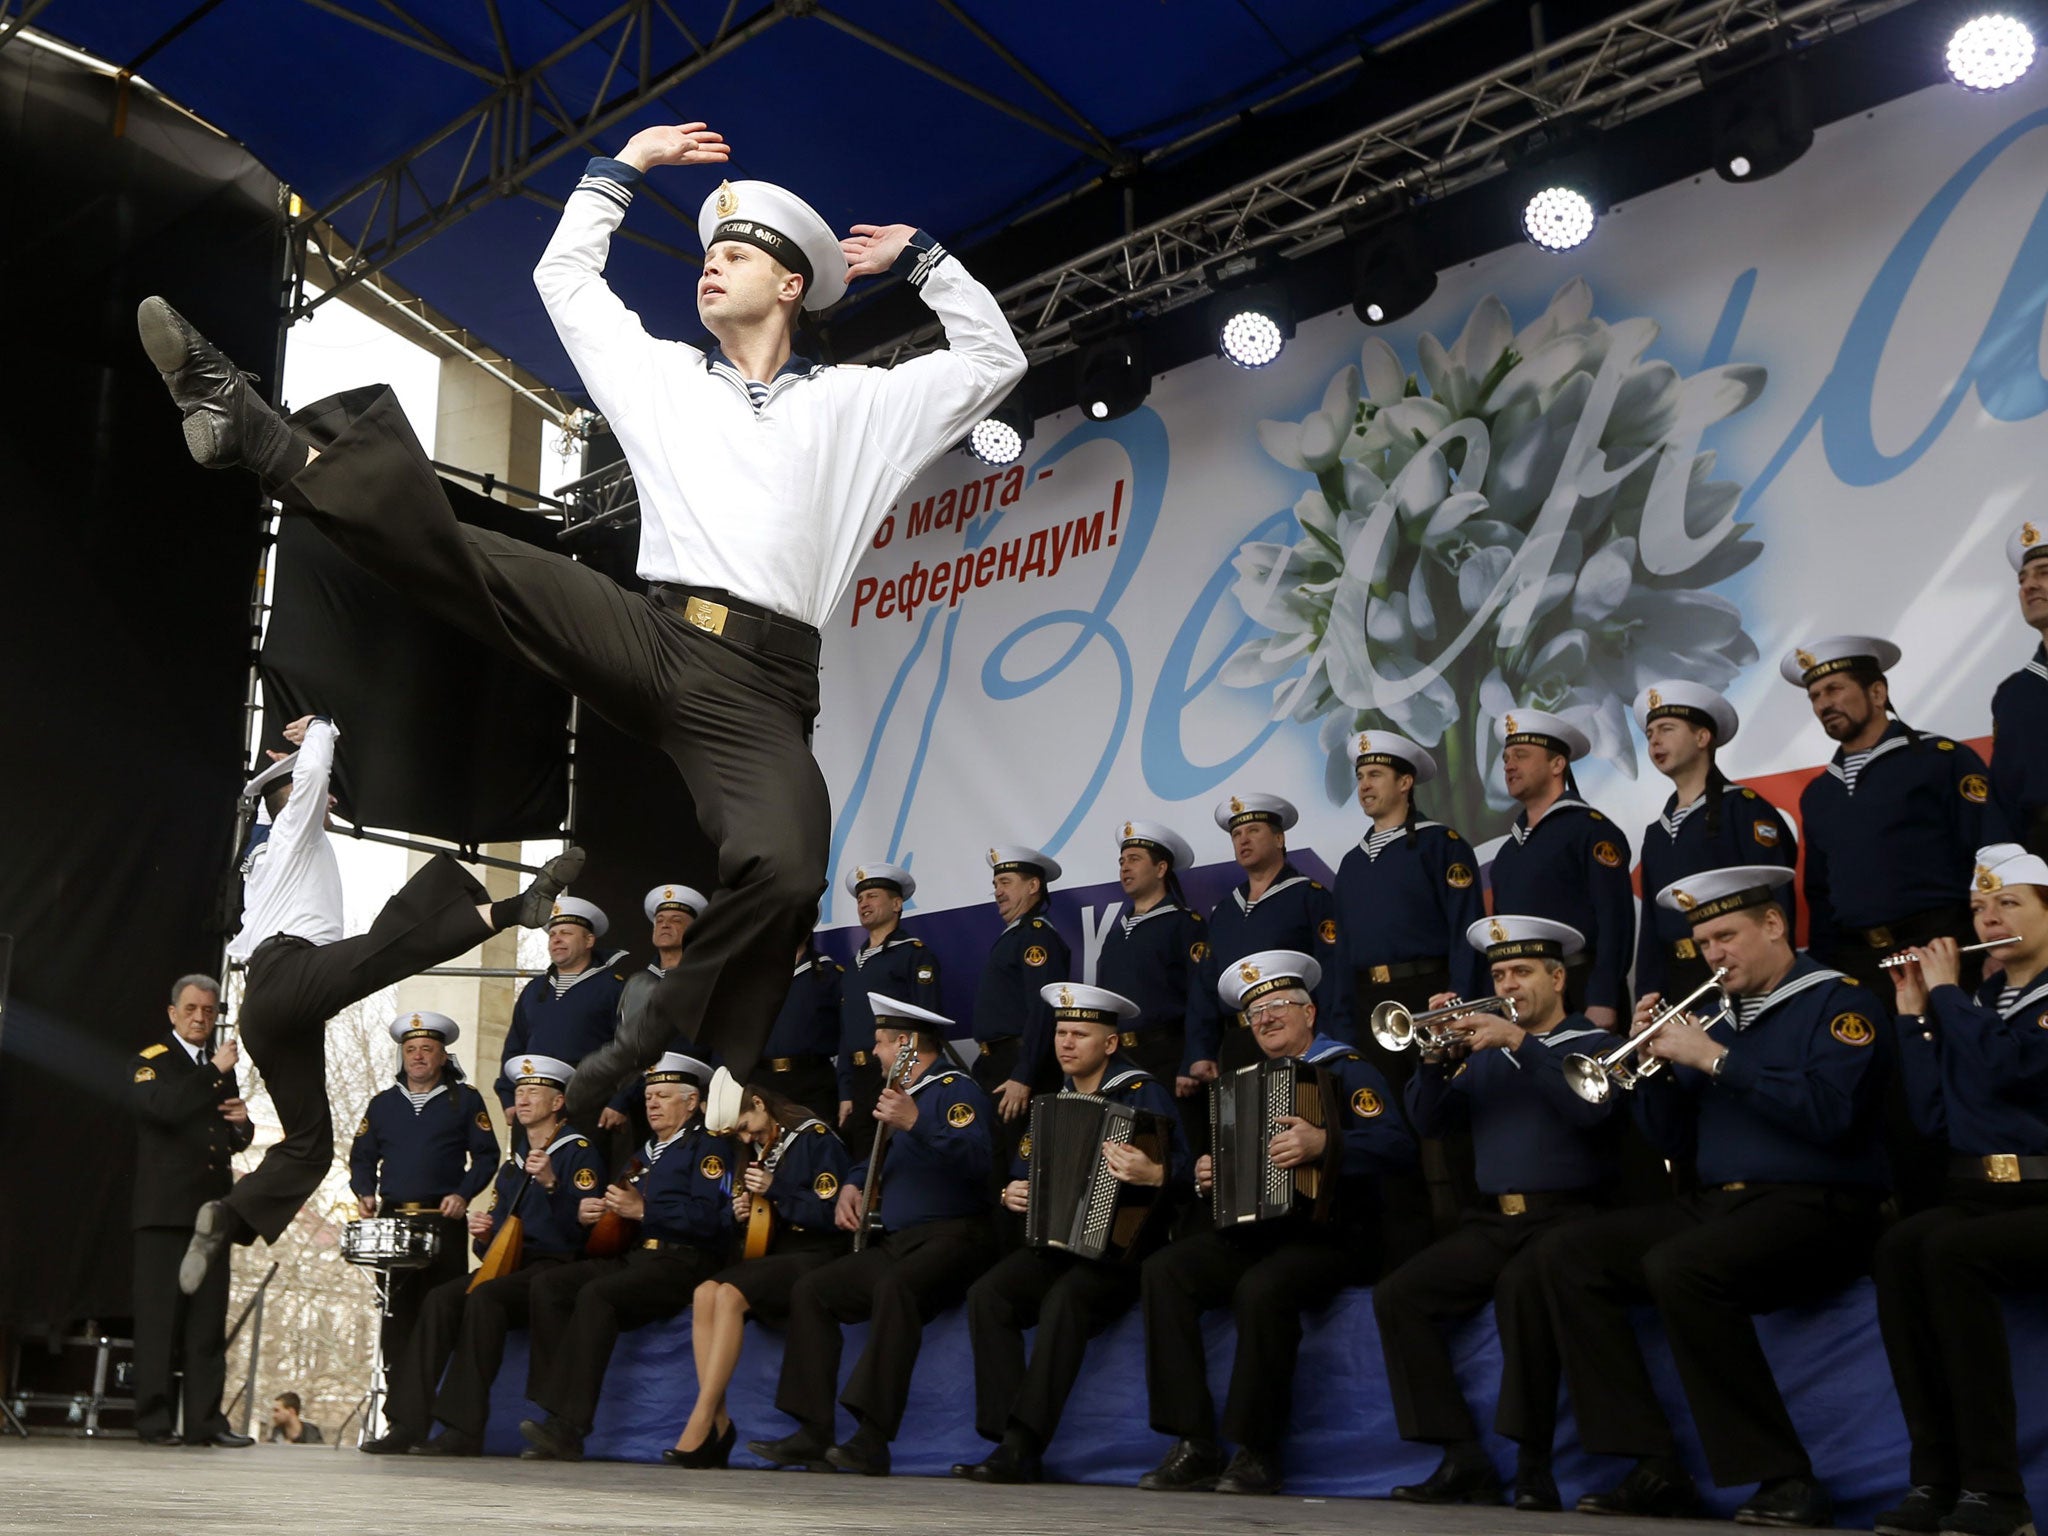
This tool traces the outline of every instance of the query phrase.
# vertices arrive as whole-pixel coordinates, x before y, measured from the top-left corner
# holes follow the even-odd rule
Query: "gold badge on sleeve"
[[[955,1102],[946,1110],[946,1118],[949,1124],[955,1128],[964,1128],[973,1123],[976,1113],[972,1106],[964,1102]]]
[[[1854,1047],[1867,1047],[1875,1041],[1875,1031],[1870,1021],[1860,1014],[1850,1012],[1837,1015],[1830,1023],[1830,1033],[1841,1043]]]

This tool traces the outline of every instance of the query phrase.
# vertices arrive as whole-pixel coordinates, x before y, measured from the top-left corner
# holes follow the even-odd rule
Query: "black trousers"
[[[348,1005],[481,943],[489,930],[475,909],[489,901],[488,892],[449,855],[436,855],[384,904],[366,933],[321,946],[280,941],[263,944],[250,959],[239,1021],[239,1036],[265,1080],[284,1132],[255,1170],[235,1183],[225,1202],[252,1232],[274,1243],[325,1176],[333,1158],[332,1112],[327,1095],[325,1040],[327,1020]]]
[[[392,1374],[386,1417],[392,1429],[423,1439],[434,1421],[480,1439],[488,1419],[490,1390],[500,1367],[507,1332],[527,1322],[531,1292],[537,1280],[564,1262],[558,1258],[538,1257],[527,1260],[518,1270],[470,1290],[468,1274],[437,1285],[426,1297],[397,1371]]]
[[[198,1292],[188,1298],[179,1291],[178,1267],[193,1235],[189,1227],[145,1227],[134,1231],[134,1421],[138,1436],[163,1435],[179,1428],[188,1440],[202,1439],[230,1428],[222,1409],[225,1374],[225,1322],[229,1288],[229,1265],[215,1263]]]
[[[1493,1302],[1502,1355],[1502,1374],[1495,1425],[1499,1433],[1547,1459],[1554,1443],[1561,1368],[1546,1297],[1534,1260],[1535,1241],[1568,1222],[1598,1211],[1591,1202],[1554,1206],[1513,1217],[1483,1210],[1469,1211],[1459,1228],[1383,1277],[1374,1288],[1373,1301],[1398,1430],[1404,1440],[1440,1445],[1477,1439],[1479,1433],[1457,1383],[1444,1328]]]
[[[350,558],[415,603],[574,693],[619,728],[667,753],[688,785],[699,824],[719,849],[719,889],[692,930],[681,963],[664,978],[636,1025],[580,1061],[567,1104],[570,1122],[591,1125],[614,1092],[680,1033],[719,1053],[741,1079],[751,1071],[789,985],[788,955],[807,933],[825,879],[831,817],[826,787],[808,745],[818,706],[817,668],[809,663],[736,644],[685,624],[680,614],[558,553],[458,522],[390,389],[380,387],[339,394],[294,416],[294,424],[322,448],[321,455],[279,492],[286,506],[306,516]]]
[[[1473,1173],[1474,1159],[1470,1129],[1461,1125],[1443,1137],[1418,1138],[1418,1165],[1413,1171],[1380,1174],[1378,1181],[1382,1206],[1382,1245],[1388,1267],[1404,1263],[1436,1240],[1453,1232],[1478,1195]],[[1369,969],[1356,972],[1353,993],[1353,1020],[1359,1053],[1380,1070],[1392,1089],[1395,1107],[1405,1107],[1404,1089],[1419,1062],[1419,1047],[1393,1052],[1382,1047],[1369,1029],[1372,1013],[1382,1002],[1397,1002],[1417,1013],[1427,1010],[1431,996],[1450,989],[1449,969],[1438,970],[1382,983],[1371,982]]]
[[[883,1236],[880,1242],[816,1268],[797,1282],[791,1299],[776,1407],[816,1432],[832,1438],[835,1397],[858,1418],[892,1439],[899,1429],[926,1321],[958,1301],[996,1256],[990,1224],[980,1217],[931,1222]],[[843,1393],[837,1393],[843,1323],[870,1321],[867,1342]]]
[[[1874,1263],[1880,1327],[1911,1441],[1910,1482],[2024,1498],[2012,1381],[2013,1367],[2000,1304],[2000,1293],[2048,1288],[2048,1184],[1951,1184],[1945,1202],[1899,1222],[1879,1242]]]
[[[417,1269],[397,1271],[391,1274],[389,1315],[380,1328],[387,1395],[426,1298],[437,1287],[459,1277],[466,1281],[468,1272],[468,1238],[464,1221],[437,1217],[415,1218],[422,1224],[430,1223],[441,1231],[441,1247],[432,1263]]]
[[[1050,1441],[1081,1366],[1088,1341],[1125,1313],[1139,1299],[1141,1265],[1095,1261],[1048,1249],[1023,1248],[1008,1255],[972,1285],[966,1303],[975,1373],[977,1431],[985,1438],[998,1441],[1012,1422],[1030,1432],[1042,1446]],[[1024,1333],[1035,1326],[1037,1332],[1027,1361]]]
[[[1174,1242],[1144,1262],[1141,1278],[1150,1427],[1179,1438],[1215,1438],[1219,1427],[1207,1380],[1201,1323],[1204,1310],[1229,1305],[1237,1328],[1236,1353],[1220,1428],[1223,1438],[1268,1454],[1280,1446],[1290,1417],[1293,1377],[1302,1333],[1301,1312],[1327,1306],[1346,1285],[1370,1284],[1375,1267],[1368,1235],[1339,1228],[1316,1233],[1295,1222],[1277,1222],[1228,1233],[1202,1231]]]
[[[866,1064],[854,1066],[851,1106],[847,1119],[838,1129],[850,1155],[856,1162],[865,1162],[872,1149],[877,1127],[874,1112],[881,1089],[883,1068],[870,1056]]]
[[[1880,1224],[1880,1191],[1783,1184],[1694,1194],[1667,1204],[1613,1212],[1572,1223],[1538,1241],[1535,1253],[1585,1448],[1596,1455],[1674,1457],[1677,1443],[1652,1389],[1627,1309],[1646,1300],[1657,1304],[1715,1483],[1726,1487],[1784,1476],[1811,1476],[1812,1470],[1757,1338],[1752,1315],[1824,1299],[1867,1271]]]
[[[527,1396],[580,1434],[589,1434],[613,1349],[620,1332],[674,1317],[690,1307],[696,1287],[722,1266],[722,1254],[694,1247],[656,1250],[634,1249],[621,1257],[581,1261],[557,1267],[535,1282],[529,1308],[531,1343]]]

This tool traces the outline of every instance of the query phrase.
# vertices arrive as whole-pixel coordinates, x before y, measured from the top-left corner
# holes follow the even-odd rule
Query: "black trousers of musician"
[[[323,451],[278,493],[288,508],[306,516],[350,558],[410,600],[577,695],[619,728],[667,753],[689,788],[698,822],[719,849],[717,893],[693,927],[681,963],[662,980],[631,1038],[619,1036],[580,1062],[567,1105],[570,1122],[591,1125],[615,1090],[680,1032],[719,1052],[739,1078],[750,1072],[790,984],[787,956],[808,932],[825,877],[831,823],[827,790],[808,745],[819,702],[816,663],[734,642],[687,625],[681,613],[560,554],[459,523],[390,389],[379,387],[330,396],[292,419]]]
[[[434,1288],[425,1299],[397,1371],[392,1373],[385,1417],[392,1428],[423,1439],[434,1421],[480,1439],[488,1419],[490,1390],[501,1364],[505,1339],[510,1329],[527,1323],[531,1293],[536,1281],[565,1261],[558,1257],[528,1258],[519,1269],[469,1290],[470,1276],[461,1275]]]
[[[757,1065],[757,1074],[780,1092],[806,1108],[829,1127],[837,1124],[838,1093],[836,1071],[831,1057],[814,1055],[791,1058],[775,1058],[788,1064],[778,1069],[772,1062],[764,1061]]]
[[[994,1153],[990,1168],[991,1197],[996,1203],[991,1220],[1000,1251],[1006,1253],[1022,1247],[1023,1219],[999,1204],[1001,1189],[1008,1183],[1021,1141],[1030,1126],[1028,1108],[1011,1120],[1001,1117],[999,1093],[1017,1067],[1021,1044],[1019,1037],[1009,1037],[985,1043],[971,1065],[971,1076],[997,1104],[994,1131]],[[1033,1094],[1057,1090],[1058,1080],[1049,1083],[1042,1079],[1030,1083]]]
[[[722,1266],[723,1254],[688,1245],[650,1250],[636,1247],[621,1257],[582,1261],[560,1266],[536,1282],[529,1305],[531,1344],[527,1396],[580,1434],[589,1434],[613,1349],[620,1332],[671,1318],[689,1308],[696,1288]]]
[[[776,1407],[815,1431],[832,1439],[835,1397],[863,1423],[893,1439],[900,1427],[925,1322],[959,1301],[995,1257],[995,1240],[989,1223],[981,1217],[930,1222],[882,1237],[880,1241],[817,1268],[799,1280],[791,1297]],[[869,1321],[867,1342],[843,1392],[837,1391],[843,1323]]]
[[[1781,1185],[1702,1191],[1663,1205],[1612,1212],[1575,1222],[1539,1240],[1535,1252],[1584,1446],[1595,1455],[1674,1457],[1677,1444],[1652,1388],[1627,1308],[1648,1301],[1657,1305],[1714,1480],[1722,1487],[1813,1473],[1757,1338],[1752,1315],[1823,1300],[1866,1272],[1881,1222],[1879,1191],[1814,1185]]]
[[[1879,964],[1884,957],[1906,947],[1926,943],[1936,937],[1949,937],[1964,945],[1976,942],[1974,926],[1966,904],[1914,915],[1877,930],[1844,930],[1841,944],[1827,962],[1870,989],[1880,1011],[1892,1008],[1894,993],[1889,972]],[[1947,1147],[1943,1142],[1924,1136],[1913,1123],[1907,1104],[1903,1073],[1888,1072],[1885,1093],[1884,1143],[1899,1210],[1908,1214],[1931,1208],[1942,1201],[1947,1183]],[[1983,978],[1983,954],[1961,955],[1961,986],[1972,993]],[[1873,1020],[1883,1027],[1882,1013]]]
[[[1301,1312],[1327,1306],[1345,1286],[1370,1284],[1376,1270],[1370,1229],[1323,1229],[1283,1220],[1227,1233],[1205,1230],[1174,1242],[1144,1262],[1141,1279],[1150,1424],[1154,1430],[1182,1438],[1222,1438],[1265,1453],[1278,1450],[1290,1418],[1293,1378],[1302,1333]],[[1228,1305],[1233,1311],[1238,1338],[1227,1400],[1219,1425],[1207,1379],[1201,1321],[1203,1311]]]
[[[1457,1230],[1378,1280],[1372,1296],[1399,1434],[1404,1440],[1444,1446],[1480,1437],[1458,1384],[1444,1328],[1493,1303],[1502,1356],[1502,1373],[1495,1424],[1498,1433],[1523,1445],[1531,1455],[1547,1458],[1554,1442],[1561,1367],[1546,1297],[1534,1257],[1535,1242],[1567,1222],[1598,1212],[1598,1205],[1577,1196],[1527,1196],[1532,1208],[1514,1217],[1495,1210],[1470,1210]]]
[[[2001,1293],[2040,1290],[2048,1283],[2048,1183],[1950,1184],[1945,1202],[1899,1222],[1879,1242],[1874,1263],[1880,1326],[1911,1442],[1909,1482],[2024,1498],[2012,1379],[2013,1367],[2000,1304]]]
[[[966,1306],[975,1371],[976,1429],[986,1439],[999,1441],[1012,1422],[1032,1434],[1041,1447],[1050,1441],[1083,1362],[1087,1343],[1137,1303],[1143,1270],[1139,1263],[1090,1260],[1048,1249],[1023,1248],[1008,1255],[969,1289]],[[1027,1360],[1024,1332],[1037,1329]]]
[[[1182,1070],[1185,1048],[1185,1034],[1180,1028],[1155,1028],[1135,1032],[1120,1044],[1117,1059],[1132,1062],[1151,1075],[1169,1091],[1176,1093],[1175,1103],[1183,1128],[1191,1146],[1205,1145],[1208,1132],[1208,1105],[1206,1092],[1199,1091],[1187,1097],[1179,1097],[1174,1086]]]
[[[882,1085],[882,1070],[869,1053],[863,1052],[867,1060],[854,1063],[851,1108],[844,1123],[839,1125],[839,1132],[852,1160],[864,1163],[871,1152],[877,1124],[873,1116]],[[836,1123],[836,1105],[833,1119],[830,1123]]]
[[[225,1375],[225,1335],[230,1269],[224,1262],[213,1265],[198,1292],[188,1297],[180,1292],[176,1275],[192,1236],[192,1227],[144,1227],[133,1232],[134,1372],[135,1430],[142,1437],[162,1435],[179,1428],[187,1440],[204,1439],[231,1428],[222,1410]]]
[[[1442,1137],[1418,1138],[1418,1164],[1416,1170],[1379,1176],[1385,1262],[1390,1267],[1403,1263],[1457,1228],[1464,1212],[1479,1198],[1473,1172],[1474,1156],[1469,1128],[1461,1126]],[[1369,969],[1355,972],[1352,1015],[1360,1054],[1380,1070],[1392,1089],[1395,1106],[1405,1106],[1403,1092],[1418,1063],[1419,1050],[1388,1051],[1374,1037],[1368,1024],[1376,1006],[1391,1000],[1417,1013],[1427,1010],[1431,997],[1451,988],[1451,978],[1445,966],[1379,983],[1371,982]]]
[[[295,938],[277,937],[259,946],[249,962],[239,1021],[239,1037],[262,1073],[284,1133],[250,1174],[236,1182],[225,1202],[250,1231],[274,1243],[321,1182],[333,1160],[332,1111],[328,1100],[325,1058],[326,1022],[344,1007],[476,946],[491,931],[474,909],[490,900],[485,888],[448,855],[438,855],[422,866],[382,907],[366,933],[317,946]]]
[[[425,1216],[416,1218],[420,1224],[434,1226],[441,1234],[440,1248],[432,1262],[417,1269],[394,1271],[389,1274],[390,1298],[389,1315],[380,1327],[387,1395],[397,1373],[413,1329],[430,1293],[437,1287],[468,1274],[468,1240],[464,1221]]]

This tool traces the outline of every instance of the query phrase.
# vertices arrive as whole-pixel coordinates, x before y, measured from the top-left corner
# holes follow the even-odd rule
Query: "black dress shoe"
[[[1514,1486],[1513,1509],[1522,1512],[1556,1512],[1561,1510],[1561,1498],[1554,1478],[1548,1469],[1532,1469],[1518,1471]]]
[[[1808,1477],[1783,1477],[1765,1482],[1752,1497],[1737,1510],[1733,1518],[1739,1524],[1779,1528],[1807,1528],[1832,1526],[1832,1503],[1824,1488]]]
[[[176,1431],[163,1431],[158,1433],[137,1436],[141,1444],[160,1447],[174,1447],[183,1445],[183,1438]]]
[[[1034,1484],[1043,1481],[1042,1458],[1038,1455],[1004,1443],[999,1445],[982,1462],[953,1464],[952,1471],[954,1476],[988,1484]]]
[[[1138,1487],[1152,1491],[1207,1491],[1215,1488],[1226,1464],[1220,1449],[1212,1441],[1184,1438],[1177,1442],[1157,1466],[1139,1478]]]
[[[1244,1495],[1271,1495],[1280,1493],[1282,1484],[1281,1464],[1277,1453],[1257,1451],[1249,1447],[1241,1447],[1230,1460],[1215,1486],[1215,1491],[1221,1494]]]
[[[142,300],[137,317],[142,344],[184,416],[183,433],[193,460],[206,467],[246,466],[273,485],[287,481],[307,463],[306,445],[251,387],[256,377],[239,369],[159,296]]]
[[[362,1453],[375,1455],[390,1455],[405,1454],[421,1442],[421,1437],[405,1429],[393,1427],[383,1435],[363,1442],[359,1448]]]
[[[864,1424],[847,1442],[829,1447],[824,1458],[833,1467],[867,1476],[888,1476],[891,1469],[891,1458],[888,1441]]]
[[[2036,1536],[2035,1524],[2030,1507],[2024,1498],[1966,1490],[1960,1494],[1952,1511],[1942,1521],[1938,1529],[1947,1536]]]
[[[572,1462],[584,1460],[583,1436],[558,1418],[551,1416],[542,1421],[523,1420],[519,1426],[522,1437],[529,1443],[519,1454],[525,1459],[549,1459]]]
[[[213,1200],[202,1204],[195,1216],[193,1235],[179,1265],[178,1284],[183,1295],[193,1296],[203,1285],[211,1268],[230,1239],[237,1219],[223,1201]]]
[[[1589,1494],[1580,1498],[1575,1507],[1579,1513],[1635,1517],[1668,1518],[1690,1515],[1697,1507],[1697,1496],[1689,1475],[1674,1462],[1645,1457],[1624,1478],[1621,1483],[1603,1493]]]
[[[1957,1502],[1957,1488],[1932,1485],[1913,1485],[1897,1506],[1878,1514],[1874,1526],[1874,1536],[1936,1536],[1942,1522],[1953,1510]]]
[[[238,1434],[228,1430],[221,1430],[196,1439],[187,1439],[185,1443],[192,1446],[231,1449],[247,1448],[255,1443],[254,1437]]]
[[[458,1430],[447,1428],[436,1438],[411,1447],[408,1454],[416,1456],[443,1457],[477,1457],[482,1455],[483,1448],[480,1439]]]
[[[1419,1484],[1396,1486],[1390,1490],[1390,1498],[1397,1501],[1433,1504],[1499,1504],[1503,1495],[1497,1473],[1483,1451],[1476,1447],[1447,1449],[1438,1467],[1426,1480]]]
[[[758,1458],[778,1467],[799,1466],[807,1470],[820,1472],[833,1470],[832,1464],[827,1460],[828,1444],[824,1435],[806,1426],[789,1435],[774,1441],[753,1440],[748,1443],[750,1452]]]

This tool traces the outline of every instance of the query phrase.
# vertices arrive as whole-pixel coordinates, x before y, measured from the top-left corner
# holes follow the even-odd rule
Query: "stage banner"
[[[816,745],[835,805],[826,929],[854,922],[843,878],[865,860],[907,865],[919,881],[909,924],[945,961],[948,1007],[966,1014],[983,952],[997,931],[985,851],[998,842],[1039,846],[1066,866],[1054,909],[1083,976],[1118,905],[1116,832],[1127,817],[1162,819],[1191,840],[1201,866],[1189,892],[1205,910],[1237,877],[1211,808],[1233,792],[1277,792],[1301,809],[1289,849],[1323,879],[1362,834],[1345,738],[1359,727],[1392,728],[1432,748],[1445,770],[1419,801],[1487,853],[1513,819],[1499,770],[1499,721],[1516,704],[1562,712],[1594,740],[1581,791],[1636,839],[1667,798],[1628,711],[1640,687],[1670,677],[1726,690],[1742,720],[1722,767],[1741,780],[1796,783],[1834,750],[1776,660],[1800,641],[1843,633],[1889,635],[1903,647],[1892,698],[1914,726],[1972,740],[1987,735],[1992,688],[2032,653],[2002,546],[2010,530],[2042,506],[2043,310],[2048,291],[2048,86],[2032,80],[2008,95],[1978,96],[1944,84],[1825,130],[1797,165],[1753,186],[1704,175],[1610,210],[1586,247],[1558,256],[1520,243],[1444,274],[1434,299],[1403,322],[1373,331],[1345,310],[1304,321],[1276,364],[1252,373],[1211,357],[1157,378],[1145,407],[1107,424],[1071,412],[1040,421],[1020,463],[998,471],[949,453],[892,510],[825,636],[824,709]]]

